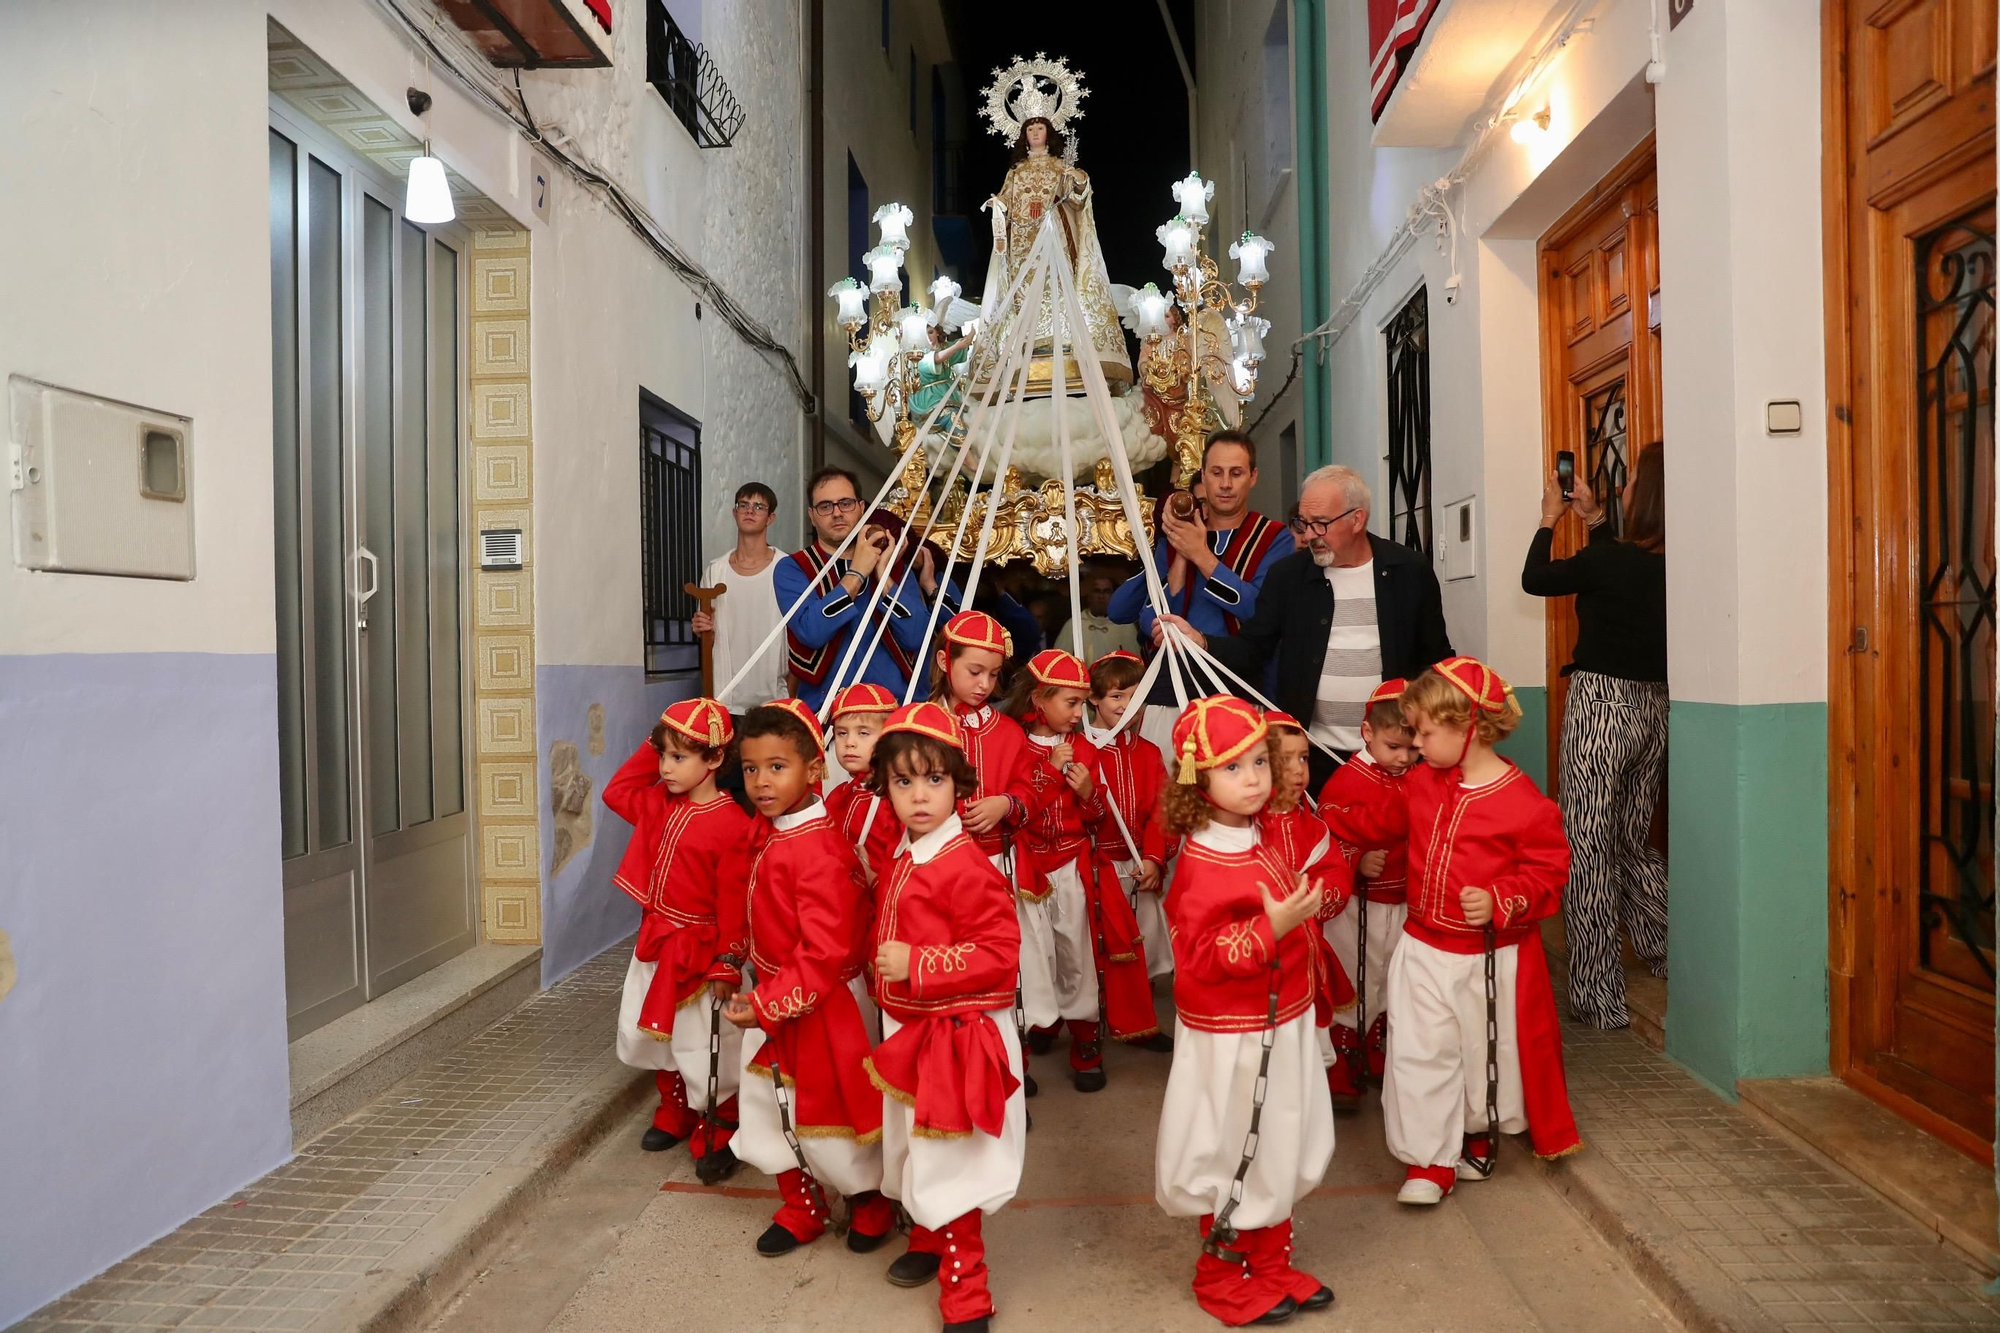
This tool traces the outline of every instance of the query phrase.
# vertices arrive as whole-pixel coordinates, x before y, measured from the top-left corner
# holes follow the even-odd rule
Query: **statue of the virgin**
[[[1063,258],[1076,286],[1087,329],[1068,333],[1068,392],[1080,395],[1083,386],[1074,362],[1079,346],[1091,347],[1113,394],[1123,394],[1132,382],[1132,370],[1095,226],[1090,178],[1076,166],[1076,136],[1070,124],[1080,117],[1085,88],[1064,61],[1038,56],[995,72],[980,112],[1013,150],[1012,162],[1000,190],[983,205],[992,215],[994,245],[982,310],[989,327],[1004,327],[1022,312],[1026,291],[1016,292],[1009,309],[1000,309],[1009,286],[1022,269],[1041,226],[1053,214]],[[1050,281],[1036,317],[1036,354],[1027,389],[1030,397],[1052,393],[1055,285]]]

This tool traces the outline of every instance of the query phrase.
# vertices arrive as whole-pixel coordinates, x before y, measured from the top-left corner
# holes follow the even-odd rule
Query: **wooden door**
[[[1651,136],[1541,238],[1540,253],[1545,476],[1553,471],[1558,451],[1574,452],[1578,477],[1586,481],[1616,526],[1622,523],[1621,493],[1640,448],[1661,438],[1658,190]],[[1547,602],[1548,770],[1551,795],[1557,787],[1560,731],[1568,681],[1561,674],[1578,636],[1572,597]],[[1554,553],[1558,559],[1575,553],[1586,538],[1581,522],[1567,516],[1556,528]]]
[[[1994,1111],[1994,454],[1995,10],[1991,0],[1829,0],[1826,12],[1826,248],[1828,275],[1832,586],[1830,747],[1831,979],[1834,1067],[1853,1084],[1970,1153],[1990,1161]]]

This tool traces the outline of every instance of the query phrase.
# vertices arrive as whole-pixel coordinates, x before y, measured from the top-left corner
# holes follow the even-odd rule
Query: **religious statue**
[[[1058,229],[1062,252],[1082,305],[1088,336],[1069,334],[1068,342],[1089,345],[1113,394],[1123,394],[1133,379],[1116,303],[1117,294],[1108,276],[1095,228],[1090,178],[1076,166],[1076,135],[1070,124],[1081,117],[1085,89],[1065,61],[1038,55],[1033,60],[1017,59],[1011,68],[994,71],[994,82],[985,89],[981,113],[1013,150],[1013,160],[1000,190],[981,207],[991,212],[994,243],[982,313],[988,326],[1008,325],[1026,301],[1026,290],[1015,293],[1009,309],[999,310],[1011,282],[1023,268],[1037,233],[1051,215]],[[1035,360],[1029,371],[1028,391],[1032,397],[1051,394],[1056,376],[1052,364],[1056,291],[1052,281],[1045,291],[1037,317]],[[1081,378],[1074,365],[1078,346],[1068,348],[1067,382],[1073,395],[1082,392]]]
[[[1192,365],[1198,355],[1213,410],[1213,422],[1204,406],[1200,433],[1240,425],[1240,399],[1230,365],[1231,347],[1226,323],[1219,312],[1203,308],[1199,320],[1200,338],[1190,337],[1185,314],[1177,303],[1168,303],[1165,314],[1167,329],[1163,335],[1143,341],[1138,357],[1145,423],[1155,435],[1175,439],[1181,415],[1187,411],[1193,382]]]

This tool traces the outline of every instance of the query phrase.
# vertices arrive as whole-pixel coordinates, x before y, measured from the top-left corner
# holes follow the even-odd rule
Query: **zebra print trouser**
[[[1620,941],[1621,919],[1637,954],[1657,976],[1665,976],[1668,932],[1668,879],[1666,862],[1647,840],[1666,764],[1668,686],[1578,671],[1570,677],[1561,738],[1559,799],[1573,860],[1563,905],[1569,960],[1568,1000],[1573,1018],[1601,1028],[1623,1027],[1629,1022]]]

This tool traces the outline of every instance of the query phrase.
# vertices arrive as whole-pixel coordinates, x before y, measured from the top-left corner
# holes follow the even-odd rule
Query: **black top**
[[[1522,574],[1523,591],[1540,598],[1575,594],[1579,632],[1572,659],[1563,674],[1579,670],[1639,682],[1667,681],[1666,556],[1610,536],[1607,524],[1592,528],[1587,545],[1570,559],[1551,560],[1553,529],[1542,526],[1531,543]]]

